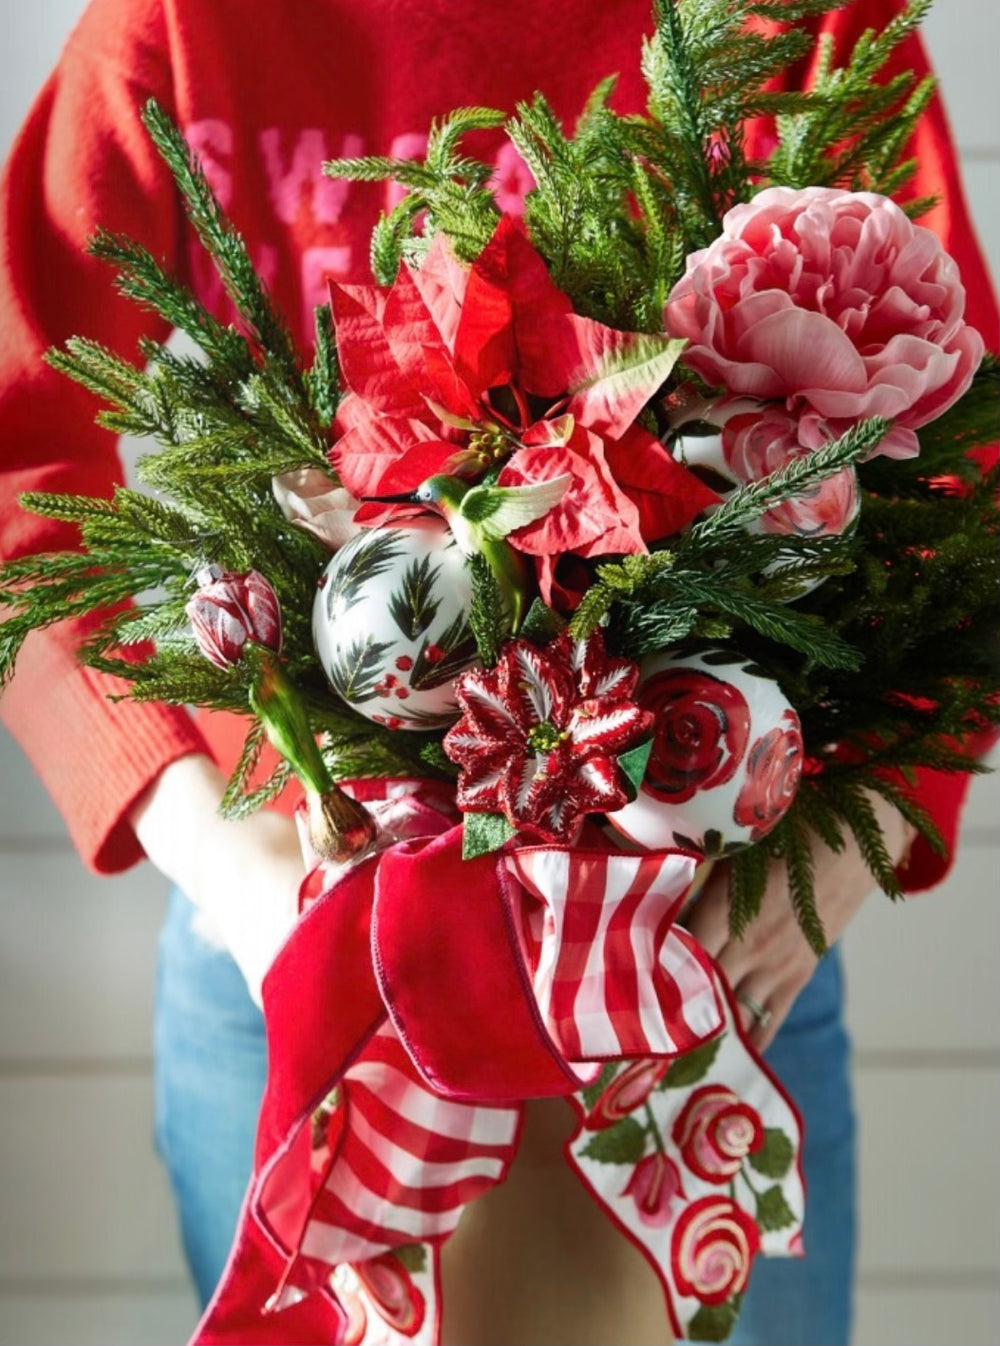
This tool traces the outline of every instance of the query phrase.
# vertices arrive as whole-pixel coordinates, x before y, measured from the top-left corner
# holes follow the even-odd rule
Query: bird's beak
[[[363,497],[363,503],[419,503],[415,491],[406,493],[372,497]]]

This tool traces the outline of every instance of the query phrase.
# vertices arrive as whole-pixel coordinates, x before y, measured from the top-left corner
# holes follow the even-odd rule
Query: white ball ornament
[[[715,858],[757,842],[778,823],[794,799],[804,765],[800,719],[776,683],[745,658],[729,650],[708,649],[682,658],[660,653],[643,661],[636,701],[655,716],[652,750],[637,798],[607,817],[610,823],[633,843],[648,849],[683,847]]]
[[[355,710],[375,722],[394,729],[426,730],[449,726],[460,714],[452,687],[458,674],[477,661],[476,645],[468,621],[472,603],[472,579],[464,558],[444,521],[429,518],[414,524],[368,528],[349,541],[331,560],[319,582],[313,609],[313,637],[317,654],[332,689]]]

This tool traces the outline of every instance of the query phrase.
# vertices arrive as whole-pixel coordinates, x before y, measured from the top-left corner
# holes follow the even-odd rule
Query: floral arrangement
[[[646,117],[617,116],[602,85],[568,136],[540,95],[506,124],[536,183],[521,219],[501,214],[489,187],[490,167],[462,152],[464,134],[504,120],[485,108],[462,109],[433,128],[425,161],[339,160],[329,171],[357,179],[394,178],[408,191],[372,237],[373,285],[332,287],[307,369],[182,138],[155,105],[145,117],[243,321],[241,331],[218,322],[135,241],[100,234],[92,250],[117,266],[123,290],[196,338],[203,361],[148,343],[141,370],[81,337],[51,360],[110,404],[104,424],[161,441],[139,468],[150,494],[121,489],[112,500],[32,495],[25,507],[80,524],[82,550],[16,561],[0,570],[0,671],[7,673],[31,628],[89,612],[103,613],[81,658],[126,680],[133,697],[241,711],[251,722],[223,807],[235,817],[274,798],[294,771],[305,789],[316,868],[302,890],[307,913],[269,978],[273,1059],[292,1063],[266,1099],[261,1133],[275,1139],[257,1171],[232,1275],[199,1340],[235,1340],[265,1300],[336,1341],[435,1339],[436,1251],[470,1198],[507,1172],[523,1098],[575,1093],[582,1122],[570,1156],[582,1180],[659,1267],[676,1331],[709,1340],[727,1335],[756,1252],[796,1252],[802,1200],[795,1115],[742,1038],[719,973],[678,922],[698,860],[728,858],[734,930],[755,917],[771,859],[783,858],[803,930],[819,952],[825,945],[812,897],[811,836],[839,849],[851,831],[881,887],[900,891],[869,797],[881,793],[935,846],[943,844],[912,788],[915,767],[975,770],[960,742],[995,721],[995,477],[968,455],[992,437],[998,371],[964,317],[962,279],[934,235],[914,222],[928,202],[896,200],[912,171],[904,149],[931,88],[876,75],[927,7],[917,2],[880,34],[867,33],[841,68],[825,53],[809,93],[773,92],[768,82],[810,49],[801,21],[836,4],[658,0],[644,67],[650,92]],[[422,1133],[423,1166],[406,1162],[374,1123],[375,1078]],[[331,978],[351,989],[344,1025],[313,1021]],[[428,1199],[427,1164],[454,1166],[451,1196]],[[769,153],[748,158],[748,125],[771,118]],[[280,760],[262,785],[253,778],[266,739]],[[478,1032],[473,1053],[448,1007],[459,1003]],[[592,977],[570,956],[585,930]]]

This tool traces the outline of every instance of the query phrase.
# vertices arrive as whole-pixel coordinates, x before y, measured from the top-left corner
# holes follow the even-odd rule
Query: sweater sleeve
[[[140,335],[165,336],[164,328],[113,292],[108,268],[85,255],[84,247],[99,225],[135,236],[168,261],[177,256],[181,225],[176,193],[137,116],[150,94],[172,107],[167,39],[156,0],[95,0],[72,36],[57,68],[41,92],[14,146],[0,185],[0,553],[4,559],[77,545],[76,529],[26,513],[16,501],[27,490],[109,495],[122,476],[114,437],[93,425],[97,404],[91,396],[43,363],[43,352],[74,334],[86,335],[133,359]],[[98,872],[116,872],[143,855],[126,818],[130,806],[168,762],[205,747],[186,711],[109,699],[122,685],[77,663],[76,651],[88,623],[73,620],[29,636],[2,702],[3,718],[22,745],[52,796],[84,861]]]
[[[957,261],[966,291],[966,320],[982,333],[988,350],[998,351],[998,313],[995,291],[972,223],[959,174],[956,150],[942,99],[938,91],[921,119],[907,152],[916,159],[917,171],[903,194],[910,199],[927,196],[937,198],[937,203],[919,222],[937,233],[946,249]],[[906,892],[916,892],[938,885],[950,870],[958,834],[959,819],[971,778],[968,773],[917,768],[914,792],[932,817],[946,843],[946,854],[940,855],[920,836],[898,875]],[[836,61],[843,60],[865,28],[880,30],[903,8],[902,0],[861,0],[823,18],[818,25],[832,36]],[[921,79],[931,71],[920,35],[914,34],[896,48],[886,68],[885,79],[910,69]],[[971,758],[985,754],[994,740],[980,735],[965,746]],[[974,453],[985,468],[997,462],[997,444]],[[811,60],[795,74],[808,88]],[[905,788],[906,782],[897,774],[897,782]]]

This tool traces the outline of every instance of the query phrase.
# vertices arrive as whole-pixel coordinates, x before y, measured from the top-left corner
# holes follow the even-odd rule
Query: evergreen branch
[[[938,855],[946,856],[948,852],[947,843],[929,812],[924,808],[914,796],[884,776],[871,771],[866,778],[867,788],[878,793],[896,808],[899,813],[916,829]]]
[[[639,594],[639,599],[616,624],[620,648],[634,658],[665,647],[671,642],[663,639],[660,628],[680,609],[703,615],[707,609],[733,618],[765,638],[807,655],[817,663],[834,668],[858,669],[863,661],[863,655],[830,629],[817,616],[797,611],[780,603],[765,601],[755,593],[736,588],[724,570],[713,575],[676,568],[651,581]]]
[[[313,364],[305,376],[306,391],[318,425],[321,429],[329,429],[332,425],[341,393],[340,374],[335,341],[332,312],[329,303],[316,307],[314,317],[315,349]]]
[[[834,778],[826,782],[825,791],[830,802],[835,805],[856,840],[862,859],[880,887],[892,898],[901,898],[902,892],[893,860],[887,849],[872,802],[861,784],[846,778]]]
[[[800,812],[792,807],[775,830],[773,845],[779,845],[785,863],[788,883],[789,898],[802,932],[814,953],[820,958],[827,950],[825,931],[816,907],[814,888],[815,866],[809,831]]]
[[[299,455],[299,465],[317,466],[325,470],[329,468],[325,438],[309,415],[308,403],[298,398],[269,371],[249,377],[240,387],[237,400],[242,409],[252,418],[254,425],[264,432],[279,436]]]
[[[219,808],[220,814],[226,818],[237,821],[249,816],[261,808],[274,801],[293,777],[293,768],[287,760],[280,758],[268,778],[255,790],[239,793],[233,789],[233,781],[231,780]]]
[[[213,363],[225,369],[232,378],[241,378],[253,370],[254,362],[246,342],[235,329],[218,321],[187,287],[169,274],[146,248],[130,238],[99,229],[87,248],[94,257],[115,267],[119,273],[115,283],[121,294],[190,336]]]
[[[150,98],[143,111],[142,120],[181,192],[187,214],[198,236],[211,256],[223,285],[259,347],[281,372],[291,388],[300,394],[303,390],[295,348],[286,326],[273,305],[239,234],[227,218],[202,169],[179,130],[155,100]]]
[[[695,547],[716,541],[723,534],[736,532],[777,504],[818,484],[823,480],[871,453],[889,430],[891,422],[879,417],[873,417],[856,424],[838,440],[811,453],[792,459],[781,468],[763,479],[738,488],[708,518],[693,527],[688,544]]]
[[[428,139],[427,156],[428,166],[436,173],[452,173],[462,138],[470,132],[494,129],[504,123],[505,114],[500,110],[484,107],[471,106],[458,109],[441,120],[432,124]]]
[[[658,575],[670,569],[675,564],[675,555],[668,550],[646,554],[627,555],[620,562],[603,564],[597,567],[595,578],[586,591],[570,623],[570,631],[575,639],[583,639],[595,629],[610,610],[612,603],[628,601]]]
[[[248,730],[240,755],[227,783],[219,808],[220,816],[231,818],[242,816],[240,811],[244,806],[244,801],[247,794],[247,785],[258,765],[266,739],[266,735],[263,723],[254,719]]]
[[[878,32],[868,29],[859,38],[843,67],[834,67],[832,40],[826,34],[818,43],[812,92],[819,95],[809,106],[777,118],[778,144],[766,164],[766,180],[797,188],[834,183],[876,186],[892,177],[898,165],[894,162],[911,136],[927,96],[925,88],[915,88],[915,77],[905,74],[881,84],[878,78],[896,46],[915,31],[929,8],[930,0],[910,0],[909,5]]]
[[[730,859],[729,886],[729,929],[734,939],[742,938],[747,928],[759,913],[767,882],[771,858],[766,848],[762,846],[753,846],[736,852]]]
[[[152,417],[147,386],[141,372],[98,343],[74,336],[67,341],[65,350],[51,349],[46,352],[44,358],[51,367],[71,378],[96,396],[131,414],[136,425],[155,431],[158,422]]]
[[[438,175],[422,161],[414,159],[396,159],[384,156],[368,156],[353,158],[341,158],[323,162],[323,173],[330,177],[357,182],[395,181],[400,185],[416,190],[431,189],[437,184]]]

